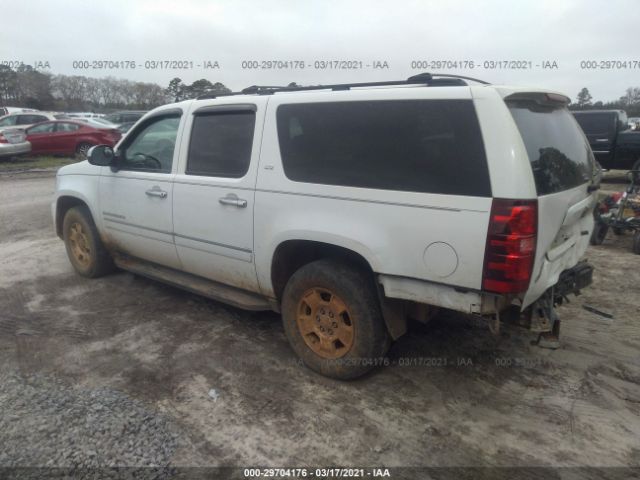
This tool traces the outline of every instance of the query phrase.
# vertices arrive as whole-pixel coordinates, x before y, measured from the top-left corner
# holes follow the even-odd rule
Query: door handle
[[[235,206],[239,208],[247,208],[247,201],[243,199],[238,198],[235,194],[228,194],[227,196],[219,198],[219,203],[224,205],[228,205]]]
[[[148,196],[153,197],[158,197],[162,199],[166,198],[168,194],[167,193],[167,192],[160,189],[160,188],[156,186],[151,189],[147,190],[146,190],[145,194]]]

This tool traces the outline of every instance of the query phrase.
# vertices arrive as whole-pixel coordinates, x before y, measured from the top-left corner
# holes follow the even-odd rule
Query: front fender
[[[101,215],[99,215],[99,175],[59,175],[57,178],[57,186],[52,207],[52,212],[55,231],[58,236],[62,238],[62,224],[63,214],[66,206],[75,202],[65,202],[65,199],[76,199],[85,204],[89,209],[96,225],[100,232],[102,228]]]

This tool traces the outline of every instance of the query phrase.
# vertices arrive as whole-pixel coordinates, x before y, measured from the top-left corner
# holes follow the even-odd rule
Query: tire
[[[633,237],[632,244],[632,249],[633,253],[638,254],[640,255],[640,230],[636,230]]]
[[[89,149],[93,146],[93,144],[87,143],[80,143],[76,148],[76,157],[81,160],[83,160],[87,159],[87,153]]]
[[[285,333],[294,351],[310,369],[328,377],[344,380],[356,378],[366,373],[381,362],[390,345],[390,339],[382,315],[373,280],[363,271],[333,260],[318,260],[301,267],[289,280],[284,290],[282,302],[282,315]]]
[[[72,265],[78,274],[88,278],[96,278],[111,272],[115,268],[111,257],[101,240],[89,210],[86,206],[76,206],[66,212],[63,222],[63,236],[68,257]]]
[[[594,229],[591,235],[590,240],[591,245],[601,245],[606,237],[609,227],[608,225],[596,221],[594,225]]]
[[[621,228],[617,227],[612,227],[611,229],[616,236],[621,236],[625,234],[625,230]]]

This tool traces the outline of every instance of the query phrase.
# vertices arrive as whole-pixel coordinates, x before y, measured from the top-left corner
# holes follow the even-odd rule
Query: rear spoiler
[[[508,102],[532,102],[541,106],[554,107],[560,107],[567,106],[571,101],[569,98],[563,95],[555,93],[535,92],[518,92],[505,97],[504,100]]]

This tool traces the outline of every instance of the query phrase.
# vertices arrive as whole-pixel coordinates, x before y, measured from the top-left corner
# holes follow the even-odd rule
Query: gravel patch
[[[87,469],[99,467],[131,466],[142,467],[163,467],[168,465],[179,442],[178,430],[167,417],[147,409],[144,405],[121,392],[106,388],[84,389],[66,385],[58,380],[40,374],[24,376],[14,372],[0,372],[0,467],[61,467]]]

